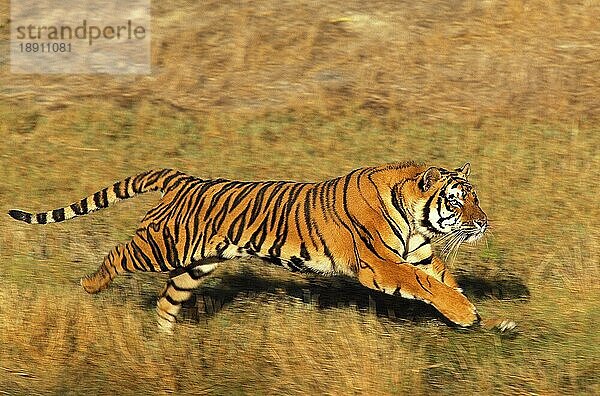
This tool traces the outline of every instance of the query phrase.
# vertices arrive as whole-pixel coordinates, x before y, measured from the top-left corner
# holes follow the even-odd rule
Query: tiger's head
[[[418,208],[414,213],[415,219],[415,228],[423,234],[431,238],[439,237],[446,241],[446,248],[450,251],[455,249],[463,242],[475,242],[483,236],[488,226],[487,216],[480,207],[478,198],[474,189],[468,180],[470,172],[470,164],[466,163],[463,167],[451,171],[441,168],[431,167],[421,173],[416,180],[420,196]]]

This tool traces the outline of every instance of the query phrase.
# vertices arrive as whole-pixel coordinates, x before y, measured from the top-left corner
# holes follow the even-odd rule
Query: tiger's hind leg
[[[121,244],[114,247],[104,259],[102,264],[96,272],[81,279],[81,284],[86,292],[93,294],[101,291],[107,288],[116,276],[128,272],[143,271],[164,272],[168,271],[163,256],[158,257],[154,253],[152,247],[148,242],[149,231],[146,229],[139,229],[136,233],[132,240],[125,244]]]
[[[183,303],[191,297],[194,289],[198,287],[203,281],[205,277],[215,270],[223,259],[217,258],[209,258],[197,262],[187,267],[174,270],[170,272],[169,279],[159,297],[156,310],[157,314],[158,327],[166,332],[171,332],[173,327],[176,322],[176,317],[180,310]]]
[[[132,271],[128,268],[126,250],[126,245],[118,245],[111,250],[109,254],[105,257],[103,262],[99,269],[95,273],[83,277],[80,282],[85,291],[91,294],[97,293],[107,288],[115,277],[119,274]]]
[[[97,293],[107,288],[112,281],[117,275],[128,272],[142,271],[161,272],[167,272],[186,264],[179,261],[177,249],[169,230],[153,225],[147,227],[139,228],[131,241],[123,245],[119,245],[112,249],[96,272],[81,279],[81,284],[87,293]]]

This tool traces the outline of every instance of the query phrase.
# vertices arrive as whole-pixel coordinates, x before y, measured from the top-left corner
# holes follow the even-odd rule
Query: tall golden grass
[[[519,323],[516,335],[451,329],[426,305],[374,294],[347,280],[295,276],[257,261],[233,262],[223,267],[196,294],[173,337],[156,333],[152,306],[165,275],[141,274],[119,278],[111,288],[95,297],[83,293],[77,279],[96,268],[112,246],[129,238],[143,214],[158,197],[144,196],[79,220],[36,228],[0,216],[0,394],[88,393],[95,394],[378,394],[429,393],[542,394],[600,393],[598,318],[600,314],[598,208],[600,156],[598,141],[598,5],[594,2],[473,2],[437,3],[394,2],[346,3],[272,2],[244,3],[153,2],[153,75],[144,77],[10,75],[6,62],[0,65],[0,169],[0,212],[12,209],[45,210],[67,204],[114,181],[149,168],[174,167],[205,178],[320,180],[339,175],[355,167],[409,159],[449,167],[473,163],[472,179],[493,226],[486,242],[464,247],[450,266],[484,318],[509,318]],[[6,15],[0,13],[0,36],[7,37]]]
[[[432,391],[500,393],[592,393],[598,391],[598,335],[595,329],[599,308],[598,270],[597,183],[599,156],[595,128],[541,124],[489,123],[482,130],[448,123],[418,126],[389,119],[371,124],[369,115],[347,115],[329,120],[318,115],[288,114],[250,120],[215,116],[208,120],[185,113],[165,115],[166,107],[146,105],[126,110],[96,101],[88,105],[47,114],[30,132],[9,132],[0,153],[6,174],[0,193],[3,212],[11,208],[46,209],[65,204],[129,174],[155,165],[174,166],[202,176],[222,176],[249,179],[277,178],[315,180],[343,173],[354,166],[410,158],[452,167],[468,159],[473,163],[473,180],[494,227],[486,243],[464,247],[451,266],[485,318],[510,318],[519,324],[519,333],[509,337],[483,331],[462,332],[446,326],[435,312],[423,305],[373,294],[348,281],[305,279],[256,261],[228,264],[200,290],[173,337],[157,334],[153,314],[154,299],[165,277],[151,273],[119,278],[110,289],[96,297],[83,293],[77,279],[96,268],[105,253],[116,243],[128,240],[143,212],[157,200],[148,195],[76,221],[42,227],[26,226],[5,217],[0,224],[0,291],[0,387],[10,393],[63,392],[123,393],[160,392],[229,394],[234,393],[428,393]],[[12,114],[4,108],[1,128],[10,129]],[[186,133],[191,126],[200,133]]]
[[[7,63],[0,69],[0,78],[3,82],[0,96],[14,103],[30,99],[55,109],[76,105],[87,98],[108,98],[127,107],[143,99],[171,104],[174,108],[212,113],[216,111],[250,113],[305,108],[335,114],[350,105],[370,110],[375,115],[397,113],[409,118],[416,116],[427,119],[479,122],[487,117],[584,122],[589,119],[597,119],[600,73],[598,65],[600,33],[597,28],[600,10],[596,0],[574,1],[469,1],[449,2],[380,1],[349,4],[340,0],[317,5],[310,1],[251,2],[227,1],[197,3],[186,1],[152,4],[152,74],[146,77],[10,75]],[[8,39],[8,2],[3,0],[0,35]]]

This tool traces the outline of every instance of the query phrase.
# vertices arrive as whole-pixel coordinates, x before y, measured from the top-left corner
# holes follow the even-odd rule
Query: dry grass
[[[125,111],[109,103],[93,102],[75,109],[45,114],[32,131],[9,133],[0,154],[5,166],[5,183],[1,186],[2,212],[16,206],[28,209],[54,207],[77,198],[119,178],[157,164],[178,167],[199,175],[260,179],[269,178],[320,179],[344,172],[355,166],[408,158],[452,166],[468,159],[475,165],[473,179],[495,228],[487,244],[463,249],[452,266],[484,317],[507,317],[518,321],[520,333],[508,338],[485,332],[461,332],[445,326],[434,312],[419,304],[384,298],[347,282],[304,279],[254,261],[227,265],[197,296],[225,296],[224,307],[215,315],[200,315],[188,309],[186,322],[171,339],[155,333],[152,302],[165,276],[144,274],[119,279],[113,287],[99,296],[84,295],[77,282],[80,276],[94,269],[111,246],[127,239],[156,197],[145,196],[80,220],[46,227],[29,227],[4,218],[0,224],[2,307],[0,311],[1,388],[17,393],[52,392],[131,393],[173,391],[180,393],[372,393],[377,394],[447,392],[519,393],[598,392],[599,341],[595,323],[600,312],[598,283],[599,235],[594,223],[600,212],[596,203],[599,156],[595,128],[503,123],[485,125],[486,132],[454,124],[417,126],[391,119],[373,124],[362,114],[323,120],[320,115],[288,114],[249,120],[215,116],[207,120],[185,113],[166,113],[166,107],[145,105]],[[4,109],[1,128],[9,131],[11,117],[24,118],[37,110],[25,109],[16,116]],[[319,296],[319,308],[297,300],[308,292]],[[367,312],[373,300],[379,315]],[[138,145],[143,138],[152,145]]]
[[[196,3],[185,0],[167,3],[153,2],[153,73],[149,77],[75,76],[10,76],[6,62],[2,67],[0,95],[14,103],[31,99],[55,109],[75,105],[89,98],[108,98],[127,107],[144,100],[169,103],[176,108],[213,113],[217,111],[254,114],[258,112],[305,108],[336,114],[350,105],[368,110],[376,115],[387,114],[478,123],[489,116],[541,120],[553,119],[581,122],[598,119],[599,109],[600,66],[599,31],[600,8],[596,0],[574,1],[437,1],[424,3],[411,1],[331,2],[317,6],[311,1],[265,1],[255,2],[223,1]],[[0,35],[8,37],[7,11],[0,21]],[[5,1],[2,8],[9,11]]]
[[[142,214],[157,200],[148,195],[74,222],[32,228],[0,216],[0,393],[17,394],[61,393],[122,394],[162,393],[195,394],[413,394],[448,393],[521,394],[600,393],[600,337],[596,327],[600,311],[600,232],[597,226],[600,166],[598,116],[598,5],[593,2],[462,2],[451,9],[445,2],[429,6],[383,2],[352,4],[333,2],[317,7],[301,2],[255,3],[154,4],[154,73],[151,77],[57,76],[13,76],[0,65],[0,123],[1,213],[15,207],[34,210],[61,206],[128,175],[159,166],[175,167],[200,176],[257,179],[317,180],[339,175],[359,166],[409,159],[454,167],[469,159],[482,205],[492,220],[493,230],[486,244],[462,249],[452,267],[484,317],[505,317],[518,321],[519,333],[509,337],[483,331],[463,331],[449,328],[426,306],[372,293],[346,280],[297,277],[257,261],[235,262],[222,268],[197,294],[196,307],[215,301],[223,306],[215,315],[199,314],[192,305],[172,338],[156,333],[152,307],[164,275],[139,274],[121,279],[99,296],[87,296],[78,285],[79,277],[95,269],[109,248],[129,238]]]

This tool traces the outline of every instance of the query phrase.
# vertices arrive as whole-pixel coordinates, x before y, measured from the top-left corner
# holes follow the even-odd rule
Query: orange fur
[[[143,192],[160,190],[163,195],[159,203],[147,213],[131,241],[112,250],[96,273],[81,280],[86,292],[94,293],[105,289],[118,274],[137,270],[169,272],[171,276],[157,304],[159,323],[168,329],[172,326],[181,303],[191,295],[191,291],[225,259],[250,255],[270,260],[293,271],[354,275],[366,287],[407,298],[413,298],[432,304],[449,320],[462,326],[469,326],[479,321],[475,308],[464,296],[441,260],[432,253],[431,239],[448,236],[451,249],[464,241],[480,238],[488,224],[468,178],[470,170],[468,164],[454,171],[410,163],[403,163],[357,169],[344,176],[319,183],[304,183],[277,181],[245,182],[220,179],[204,180],[166,169],[151,171],[125,179],[69,206],[38,214],[14,210],[8,213],[15,218],[31,223],[44,223],[64,220],[88,213]]]

